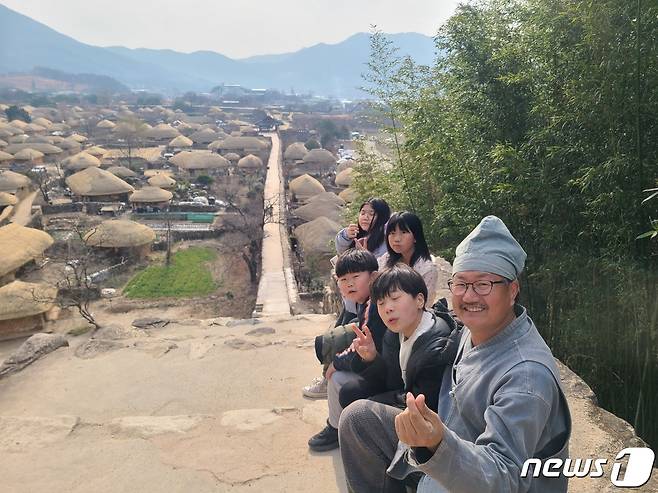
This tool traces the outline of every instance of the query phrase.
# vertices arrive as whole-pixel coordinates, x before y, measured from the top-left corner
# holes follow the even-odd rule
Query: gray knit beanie
[[[492,215],[484,218],[480,223],[456,248],[456,257],[453,263],[453,274],[465,271],[479,271],[497,274],[511,280],[515,280],[523,270],[527,254],[515,239],[501,219]]]

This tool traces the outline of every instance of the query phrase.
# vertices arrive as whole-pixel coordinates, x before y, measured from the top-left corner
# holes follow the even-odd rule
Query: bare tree
[[[128,160],[129,167],[132,167],[133,151],[142,145],[146,137],[146,133],[148,129],[147,125],[143,121],[138,118],[133,116],[129,116],[119,120],[113,131],[115,136],[123,141],[122,153]]]
[[[93,280],[93,265],[94,253],[92,248],[87,245],[85,239],[89,240],[96,232],[95,228],[88,234],[84,233],[77,223],[73,228],[64,251],[49,256],[49,263],[60,266],[61,276],[57,282],[58,293],[56,297],[47,299],[32,292],[33,301],[53,303],[63,309],[75,308],[82,318],[94,327],[94,332],[101,327],[91,310],[91,303],[98,298],[98,287]],[[71,240],[71,236],[75,241],[74,245]]]
[[[277,222],[273,215],[274,208],[278,201],[278,197],[264,201],[261,194],[250,200],[240,197],[237,188],[229,186],[221,192],[221,198],[226,204],[226,212],[230,214],[224,219],[223,226],[225,232],[233,235],[240,240],[229,244],[227,248],[241,257],[249,271],[251,284],[257,284],[261,261],[262,244],[264,235],[264,224],[271,224]]]

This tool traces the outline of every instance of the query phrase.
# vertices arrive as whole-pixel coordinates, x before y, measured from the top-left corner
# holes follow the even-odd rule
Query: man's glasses
[[[499,281],[482,280],[471,283],[450,280],[448,282],[448,286],[451,293],[460,296],[464,295],[470,285],[475,293],[481,296],[486,296],[490,294],[495,284],[507,284],[508,281],[503,280]]]

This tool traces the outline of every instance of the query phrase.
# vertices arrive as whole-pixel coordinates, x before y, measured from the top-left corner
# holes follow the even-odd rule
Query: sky
[[[130,48],[170,49],[182,52],[205,50],[215,51],[233,58],[242,58],[255,55],[292,52],[319,43],[337,44],[356,32],[368,32],[373,23],[385,33],[416,32],[432,36],[457,7],[458,0],[280,0],[274,1],[252,0],[149,0],[0,0],[5,6],[40,22],[79,41],[96,46],[124,46]]]

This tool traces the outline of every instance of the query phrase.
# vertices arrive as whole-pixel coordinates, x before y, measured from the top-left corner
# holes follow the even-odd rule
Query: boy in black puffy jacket
[[[384,336],[381,351],[377,347],[368,326],[361,329],[355,328],[356,336],[352,346],[358,355],[352,361],[352,370],[361,376],[362,380],[352,380],[341,387],[339,400],[343,407],[363,396],[364,387],[372,393],[370,398],[379,402],[404,408],[406,392],[411,392],[415,395],[425,394],[427,406],[436,412],[443,370],[454,361],[461,333],[453,318],[449,314],[446,306],[440,303],[434,306],[434,313],[424,310],[427,289],[421,276],[405,264],[398,264],[388,270],[382,271],[371,287],[371,303],[377,305],[378,313],[388,329]]]

